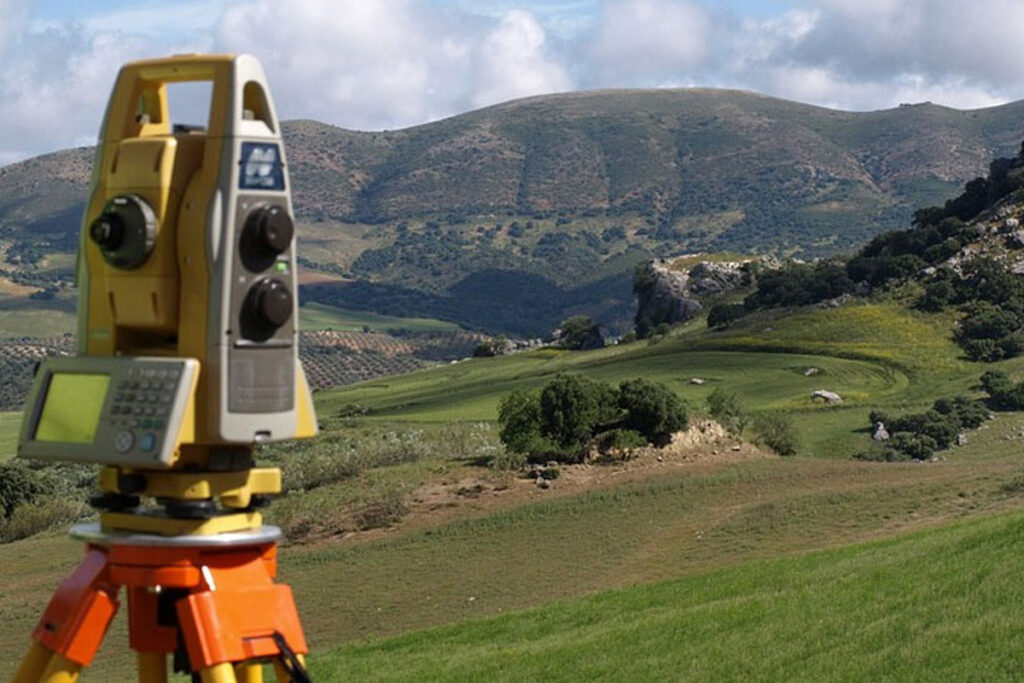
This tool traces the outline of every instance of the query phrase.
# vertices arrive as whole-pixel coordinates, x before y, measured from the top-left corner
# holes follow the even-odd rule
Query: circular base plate
[[[72,526],[68,533],[72,538],[96,545],[104,546],[119,545],[166,547],[219,547],[257,545],[276,541],[283,537],[279,527],[267,525],[256,530],[250,531],[203,535],[167,536],[129,532],[104,531],[99,523],[85,523]]]

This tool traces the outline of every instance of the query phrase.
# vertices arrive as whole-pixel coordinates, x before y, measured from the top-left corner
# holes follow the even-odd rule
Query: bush
[[[84,502],[56,497],[41,501],[23,503],[14,508],[8,519],[0,523],[0,542],[9,542],[21,539],[58,527],[67,525],[91,514],[91,510]]]
[[[737,437],[741,436],[749,421],[746,411],[736,394],[717,388],[706,399],[710,415],[731,434]]]
[[[593,435],[597,426],[614,421],[617,417],[615,392],[610,386],[573,374],[560,374],[543,388],[540,397],[540,430],[542,435],[550,439],[557,445],[566,450],[577,449]]]
[[[604,344],[604,339],[596,322],[588,316],[578,315],[569,318],[562,323],[559,345],[564,348],[571,350],[585,350],[603,348]]]
[[[869,421],[871,426],[874,427],[880,422],[886,425],[890,424],[890,419],[887,413],[879,410],[872,410],[869,414]]]
[[[685,404],[669,389],[661,384],[640,379],[623,382],[617,391],[606,383],[596,382],[574,374],[560,374],[543,387],[539,396],[523,390],[513,392],[502,399],[499,408],[500,440],[511,451],[523,454],[534,462],[549,459],[575,461],[584,456],[588,447],[595,446],[599,449],[635,447],[650,442],[663,445],[669,441],[672,433],[686,427],[688,418]]]
[[[976,429],[981,426],[987,418],[988,412],[981,401],[971,399],[965,396],[958,396],[951,398],[941,398],[935,401],[933,408],[936,412],[952,417],[960,429]]]
[[[709,309],[707,320],[707,327],[720,329],[727,327],[734,321],[747,314],[747,308],[742,304],[716,304]]]
[[[521,452],[516,452],[505,448],[501,448],[491,456],[488,466],[495,470],[502,471],[512,471],[521,469],[526,464],[527,460],[526,456]]]
[[[622,423],[627,430],[633,430],[657,446],[663,446],[669,442],[673,433],[686,428],[688,423],[688,416],[685,406],[675,393],[662,384],[638,378],[621,383],[619,389],[618,406],[627,412]]]
[[[531,391],[519,389],[503,397],[499,405],[499,437],[503,444],[511,451],[519,453],[527,453],[536,448],[541,441],[540,403],[539,396]]]
[[[643,437],[639,432],[628,429],[613,429],[599,434],[595,439],[597,448],[604,454],[612,450],[624,450],[636,448],[641,448],[648,445],[648,440]]]
[[[994,410],[1007,411],[1020,410],[1024,409],[1024,383],[1013,384],[1004,373],[997,371],[988,371],[981,376],[980,382],[983,388],[989,395],[987,402],[988,406]]]
[[[935,439],[925,434],[917,434],[909,432],[897,432],[891,436],[889,443],[891,449],[903,453],[912,458],[919,460],[923,460],[931,457],[938,446]]]
[[[33,502],[36,498],[45,492],[43,485],[38,476],[21,463],[2,463],[0,467],[0,512],[4,518],[9,518],[15,509],[24,504]]]
[[[795,455],[798,449],[798,440],[793,423],[790,419],[784,416],[772,414],[764,414],[757,417],[753,423],[753,429],[757,437],[758,443],[769,448],[779,455],[784,456]]]
[[[854,454],[852,458],[856,460],[872,462],[903,462],[912,459],[906,453],[888,447],[880,446],[876,446]]]

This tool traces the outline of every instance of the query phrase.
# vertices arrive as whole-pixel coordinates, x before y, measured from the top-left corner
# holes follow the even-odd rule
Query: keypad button
[[[152,433],[147,433],[142,435],[139,441],[139,449],[145,452],[148,452],[153,450],[156,444],[156,436]]]
[[[130,451],[134,445],[135,439],[134,435],[131,431],[123,430],[117,433],[114,438],[114,446],[117,451],[123,453]]]

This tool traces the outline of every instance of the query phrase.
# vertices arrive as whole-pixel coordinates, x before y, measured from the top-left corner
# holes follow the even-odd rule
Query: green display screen
[[[38,441],[65,443],[93,443],[110,379],[107,374],[54,373],[50,379],[46,396],[34,437]]]

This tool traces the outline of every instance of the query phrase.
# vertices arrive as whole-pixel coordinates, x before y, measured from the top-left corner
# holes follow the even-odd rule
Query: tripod
[[[129,646],[137,652],[140,683],[167,683],[167,657],[172,654],[176,670],[192,672],[193,680],[205,683],[262,683],[262,664],[273,663],[278,682],[308,683],[302,655],[308,651],[290,588],[275,582],[278,528],[269,525],[246,531],[205,535],[170,536],[105,530],[96,523],[73,526],[71,536],[86,542],[85,558],[76,570],[61,583],[32,635],[34,642],[15,675],[14,683],[75,683],[82,668],[90,664],[117,609],[119,588],[124,587],[128,598]]]

